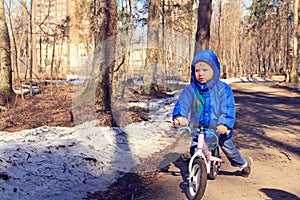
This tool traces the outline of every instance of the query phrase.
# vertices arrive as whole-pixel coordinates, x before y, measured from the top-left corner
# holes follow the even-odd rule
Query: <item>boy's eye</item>
[[[201,71],[206,72],[210,70],[208,69],[195,69],[195,72],[200,72]]]

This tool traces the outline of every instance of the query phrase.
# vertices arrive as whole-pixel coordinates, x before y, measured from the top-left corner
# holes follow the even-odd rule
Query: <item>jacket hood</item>
[[[220,64],[217,57],[213,51],[209,50],[202,50],[198,52],[197,52],[194,57],[192,61],[191,72],[191,81],[195,84],[202,89],[206,88],[206,87],[210,88],[219,80],[220,74]],[[196,79],[195,74],[195,64],[201,61],[205,62],[208,64],[212,67],[214,71],[214,75],[212,79],[208,83],[204,84],[200,84]]]

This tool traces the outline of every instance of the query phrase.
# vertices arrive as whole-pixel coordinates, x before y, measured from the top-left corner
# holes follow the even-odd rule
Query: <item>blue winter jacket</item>
[[[173,113],[173,120],[177,117],[181,116],[188,119],[192,123],[202,125],[209,127],[215,127],[221,124],[227,126],[231,130],[229,135],[220,135],[220,137],[230,138],[232,135],[232,129],[234,125],[235,119],[235,103],[232,89],[225,83],[219,80],[220,72],[220,64],[216,55],[210,50],[202,50],[197,53],[192,61],[191,72],[191,83],[183,89],[182,93],[180,97],[175,105]],[[196,80],[195,75],[195,64],[200,61],[203,61],[207,63],[212,67],[214,71],[214,75],[211,81],[205,84],[202,84]]]

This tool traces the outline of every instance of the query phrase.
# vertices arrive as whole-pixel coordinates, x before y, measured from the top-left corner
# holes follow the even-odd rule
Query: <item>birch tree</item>
[[[10,45],[10,40],[9,36],[8,29],[5,17],[4,2],[4,0],[0,1],[0,91],[2,91],[8,96],[12,95],[12,73],[11,64]]]

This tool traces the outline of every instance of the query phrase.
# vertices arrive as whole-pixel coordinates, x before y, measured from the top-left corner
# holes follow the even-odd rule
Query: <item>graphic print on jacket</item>
[[[193,105],[196,110],[196,111],[199,117],[203,112],[205,103],[205,99],[200,93],[200,91],[197,91],[194,99]]]

